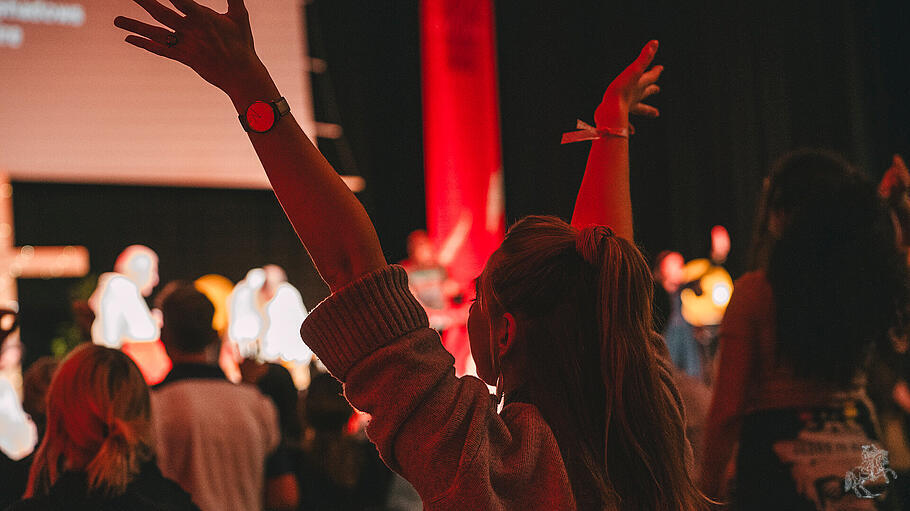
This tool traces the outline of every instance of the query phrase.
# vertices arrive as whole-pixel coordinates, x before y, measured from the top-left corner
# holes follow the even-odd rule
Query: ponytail
[[[553,431],[563,457],[579,509],[609,508],[624,509],[687,510],[704,508],[707,501],[690,478],[692,454],[685,433],[684,416],[662,339],[652,330],[651,309],[653,282],[647,262],[632,242],[615,236],[610,228],[598,226],[577,230],[556,217],[530,216],[514,224],[481,279],[481,298],[516,316],[528,353],[527,393]]]
[[[25,497],[31,497],[46,494],[65,468],[86,471],[88,491],[109,496],[121,495],[140,471],[143,464],[153,458],[154,450],[152,441],[150,400],[148,389],[136,365],[122,352],[96,345],[86,344],[77,348],[62,362],[49,387],[47,401],[47,431],[35,455]]]
[[[609,228],[597,226],[584,229],[578,233],[577,250],[597,273],[597,320],[600,350],[600,367],[605,389],[605,452],[607,485],[619,496],[621,509],[692,509],[705,500],[691,479],[692,451],[686,438],[683,404],[674,382],[664,342],[652,329],[651,308],[653,293],[653,282],[649,266],[640,251],[630,241],[614,236]]]
[[[150,458],[148,445],[140,440],[130,424],[115,417],[111,422],[108,434],[97,453],[86,468],[87,481],[89,489],[113,495],[118,495],[124,493],[127,486],[140,471],[142,463]]]

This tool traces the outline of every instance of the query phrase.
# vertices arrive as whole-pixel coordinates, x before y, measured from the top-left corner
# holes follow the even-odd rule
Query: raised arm
[[[602,133],[602,137],[593,141],[585,172],[576,202],[571,224],[578,228],[593,224],[609,225],[619,235],[632,240],[634,235],[629,180],[629,160],[628,135],[621,137],[622,132],[629,133],[629,114],[657,117],[660,113],[653,107],[640,102],[658,92],[660,88],[655,84],[664,67],[658,66],[648,70],[658,48],[657,40],[648,43],[642,50],[638,58],[610,83],[595,113],[596,128]]]
[[[710,498],[723,498],[726,470],[738,440],[746,407],[746,396],[750,383],[755,381],[757,367],[756,352],[759,341],[754,318],[760,314],[755,311],[765,294],[756,291],[756,286],[767,286],[754,276],[747,276],[737,281],[731,300],[728,306],[720,329],[719,358],[715,381],[723,383],[715,386],[703,436],[704,440],[703,453],[699,478],[700,489]]]
[[[910,246],[910,196],[908,192],[910,188],[910,172],[900,155],[894,153],[891,165],[883,177],[879,185],[880,196],[886,201],[898,229],[900,243],[904,247]]]
[[[288,114],[276,121],[274,128],[265,133],[249,133],[250,139],[284,210],[322,277],[333,292],[361,275],[386,264],[375,230],[366,212],[332,167],[312,144],[292,115]],[[244,114],[249,106],[256,101],[270,102],[282,96],[255,51],[247,11],[242,0],[228,0],[228,10],[224,15],[190,0],[170,0],[177,10],[170,9],[156,0],[134,0],[164,27],[152,25],[119,15],[114,25],[134,33],[125,37],[127,42],[161,56],[187,65],[204,79],[227,94],[239,114]]]

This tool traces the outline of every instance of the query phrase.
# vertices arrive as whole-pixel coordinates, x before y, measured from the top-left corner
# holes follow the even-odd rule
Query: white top
[[[37,430],[30,418],[23,410],[19,398],[12,384],[5,378],[0,375],[0,451],[12,460],[17,461],[29,455],[33,450],[37,442]]]
[[[157,444],[158,464],[163,474],[179,483],[191,495],[193,500],[203,511],[263,510],[263,503],[266,457],[278,447],[280,438],[276,408],[272,402],[251,385],[231,383],[225,379],[203,378],[189,378],[172,382],[152,391],[152,406]]]

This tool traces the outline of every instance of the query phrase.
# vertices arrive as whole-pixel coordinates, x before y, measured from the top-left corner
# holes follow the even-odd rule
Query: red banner
[[[500,243],[504,234],[504,210],[501,151],[496,69],[494,14],[491,0],[421,0],[421,16],[422,74],[427,228],[452,279],[462,285],[470,295],[471,280],[481,272],[487,259]],[[456,369],[459,374],[473,371],[464,320],[446,329],[443,339],[446,347],[456,358]]]
[[[441,247],[454,231],[467,230],[465,240],[459,247],[449,267],[450,275],[458,281],[469,281],[478,275],[486,260],[501,242],[504,231],[501,148],[497,89],[493,9],[491,0],[422,0],[421,5],[421,23],[425,172],[427,200],[427,228],[432,239]]]

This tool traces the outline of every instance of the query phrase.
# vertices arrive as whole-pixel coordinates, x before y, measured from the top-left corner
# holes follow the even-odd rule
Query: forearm
[[[751,382],[757,381],[753,369],[756,365],[755,355],[758,336],[752,327],[756,312],[752,309],[762,296],[755,288],[755,275],[738,280],[721,326],[718,353],[719,358],[715,386],[704,432],[705,446],[702,459],[701,488],[709,497],[720,497],[728,464],[733,454],[733,450],[740,436],[742,421],[747,409],[747,390]]]
[[[609,225],[617,234],[630,240],[634,239],[632,212],[629,179],[629,158],[628,139],[620,137],[607,136],[593,141],[572,218],[572,225],[578,228],[593,224]]]
[[[726,469],[732,457],[734,448],[739,434],[738,422],[718,422],[709,418],[704,434],[705,444],[701,463],[700,488],[709,498],[720,498],[723,491]]]
[[[636,60],[611,82],[594,114],[597,130],[603,130],[600,138],[593,141],[572,219],[572,225],[578,229],[590,225],[609,225],[617,235],[634,241],[632,209],[629,180],[629,154],[628,137],[630,130],[629,113],[656,118],[660,113],[657,109],[641,101],[658,92],[659,88],[655,83],[663,70],[662,66],[656,66],[648,70],[658,48],[657,40],[652,40],[644,47]]]
[[[359,276],[386,264],[376,232],[365,210],[321,153],[315,148],[294,118],[289,114],[276,122],[275,128],[266,133],[249,133],[249,137],[279,201],[300,239],[309,253],[317,269],[332,291],[339,289]],[[266,69],[257,59],[245,69],[243,83],[227,92],[238,113],[245,113],[248,106],[256,101],[272,101],[281,95]]]
[[[705,442],[701,464],[700,486],[702,491],[710,498],[721,498],[724,488],[726,469],[731,459],[740,434],[744,407],[745,383],[743,376],[749,374],[747,367],[724,359],[725,354],[721,353],[720,367],[718,373],[717,381],[723,383],[715,389],[707,418],[703,437]]]
[[[331,166],[313,145],[291,115],[285,115],[267,133],[250,133],[249,137],[283,208],[321,275],[334,292],[357,277],[385,264],[378,238],[366,212]],[[130,32],[125,41],[155,54],[187,65],[206,81],[227,93],[238,113],[245,114],[248,107],[256,101],[275,101],[281,94],[255,52],[248,14],[243,0],[228,0],[227,12],[222,14],[191,0],[171,0],[174,10],[155,0],[135,0],[149,15],[164,26],[158,26],[120,15],[114,21],[115,25]]]

